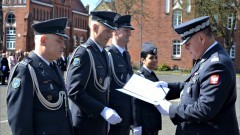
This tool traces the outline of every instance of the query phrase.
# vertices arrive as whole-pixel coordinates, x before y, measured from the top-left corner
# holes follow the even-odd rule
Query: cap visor
[[[180,45],[184,45],[191,37],[188,37],[180,43]]]
[[[69,36],[65,35],[67,34],[55,33],[56,35],[61,36],[67,39],[69,39]]]
[[[135,30],[133,27],[129,26],[123,26],[118,28],[130,28],[131,30]]]
[[[116,27],[110,25],[106,23],[102,22],[102,24],[109,28],[113,30],[116,30]]]

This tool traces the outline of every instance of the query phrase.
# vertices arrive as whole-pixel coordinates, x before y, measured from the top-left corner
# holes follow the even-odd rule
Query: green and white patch
[[[14,78],[12,82],[12,87],[15,89],[17,89],[19,86],[20,88],[21,80],[20,78]]]

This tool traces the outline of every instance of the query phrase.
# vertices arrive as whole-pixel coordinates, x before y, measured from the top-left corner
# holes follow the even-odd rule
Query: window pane
[[[181,49],[180,42],[179,40],[175,40],[174,39],[173,44],[172,57],[177,58],[179,58],[181,53]]]

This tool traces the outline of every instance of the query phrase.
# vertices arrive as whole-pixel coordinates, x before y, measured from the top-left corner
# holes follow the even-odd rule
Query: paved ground
[[[7,122],[6,107],[6,86],[1,86],[0,84],[0,135],[11,135],[9,127]],[[174,135],[175,133],[175,128],[176,128],[172,123],[168,117],[164,116],[163,117],[163,131],[162,129],[159,133],[159,135]],[[181,81],[185,79],[187,77],[184,75],[180,75],[176,76],[170,75],[158,75],[159,79],[164,81],[169,82]],[[239,124],[240,126],[240,79],[238,76],[237,81],[237,90],[238,98],[236,103],[237,115]],[[175,103],[178,101],[174,101]]]

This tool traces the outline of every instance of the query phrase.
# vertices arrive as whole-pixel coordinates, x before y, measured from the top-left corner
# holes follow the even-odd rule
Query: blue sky
[[[90,11],[91,11],[96,7],[100,0],[81,0],[85,7],[88,3],[90,6]]]

